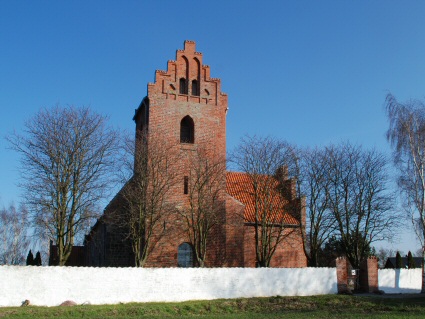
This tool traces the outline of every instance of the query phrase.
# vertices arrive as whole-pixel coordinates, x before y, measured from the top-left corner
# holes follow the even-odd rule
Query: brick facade
[[[149,136],[160,136],[172,145],[172,151],[178,154],[179,163],[171,169],[178,170],[180,181],[171,186],[167,200],[178,209],[188,204],[187,195],[184,191],[184,176],[188,176],[191,157],[194,152],[206,148],[213,151],[213,156],[226,159],[226,116],[228,109],[228,99],[226,94],[222,92],[220,79],[210,78],[210,67],[203,64],[203,55],[197,52],[193,41],[185,41],[183,50],[177,50],[176,59],[168,62],[166,71],[156,71],[154,83],[148,83],[148,93],[136,111],[134,118],[136,125],[136,137],[144,131],[149,131]],[[208,245],[206,267],[255,267],[255,250],[253,232],[253,227],[246,223],[244,216],[244,204],[226,193],[226,172],[221,178],[220,207],[222,207],[219,224],[214,227],[208,239]],[[86,255],[88,265],[99,266],[130,266],[134,265],[130,244],[113,224],[103,223],[108,217],[108,212],[120,206],[119,193],[105,210],[105,214],[86,239]],[[162,220],[167,235],[158,238],[158,242],[146,262],[146,267],[177,267],[178,245],[189,241],[183,229],[183,222],[177,213]],[[306,267],[306,258],[303,251],[299,223],[286,231],[291,232],[277,250],[272,261],[272,267]],[[294,181],[284,179],[282,185],[288,202],[300,207],[300,200],[295,198],[292,189],[295,185]],[[295,218],[305,218],[305,214],[299,213]]]
[[[342,294],[351,292],[348,286],[348,273],[350,266],[348,260],[344,257],[338,257],[335,261],[335,265],[337,273],[337,287],[338,293]]]
[[[284,235],[285,239],[283,241],[277,248],[271,260],[270,266],[274,267],[297,268],[306,267],[306,258],[304,253],[300,234],[299,233],[299,229],[295,228],[288,228],[284,230]],[[255,233],[254,226],[248,225],[244,225],[244,267],[256,267],[255,238]]]
[[[378,261],[377,257],[373,256],[362,261],[360,268],[360,288],[365,292],[369,293],[373,293],[378,291]]]

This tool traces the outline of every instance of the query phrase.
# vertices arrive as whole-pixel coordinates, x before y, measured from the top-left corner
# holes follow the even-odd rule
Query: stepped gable
[[[168,61],[166,71],[160,70],[156,70],[154,83],[148,83],[148,97],[159,92],[163,95],[161,98],[182,101],[195,102],[203,104],[224,105],[227,107],[227,94],[221,92],[221,80],[217,78],[211,78],[210,73],[210,66],[202,64],[202,53],[196,51],[196,43],[187,39],[184,43],[184,50],[176,50],[176,59]]]

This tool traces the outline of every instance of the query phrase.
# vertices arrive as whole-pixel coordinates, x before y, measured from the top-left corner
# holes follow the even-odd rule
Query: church
[[[182,214],[178,211],[187,211],[191,205],[190,188],[192,183],[191,160],[201,150],[212,150],[203,154],[204,163],[213,163],[217,158],[226,161],[226,116],[228,112],[228,96],[221,91],[221,81],[217,78],[211,78],[209,66],[203,64],[203,54],[196,51],[196,44],[192,41],[184,41],[184,50],[177,50],[175,60],[168,61],[166,71],[156,71],[154,83],[147,84],[147,95],[136,110],[133,118],[136,130],[135,163],[135,177],[140,153],[149,149],[147,161],[152,161],[152,154],[166,143],[178,160],[170,161],[165,170],[174,176],[173,182],[167,185],[167,195],[165,199],[169,213],[160,216],[156,222],[159,227],[153,228],[151,247],[144,263],[144,267],[197,267],[193,239],[185,229]],[[223,170],[217,170],[216,185],[217,195],[213,205],[217,207],[216,219],[206,238],[205,267],[258,267],[256,256],[254,205],[253,200],[250,196],[248,176],[244,173],[226,171],[225,165]],[[126,218],[125,210],[127,206],[122,203],[129,181],[107,206],[104,212],[84,240],[85,266],[110,267],[130,267],[135,265],[135,259],[132,239],[117,225],[119,221],[110,217],[120,211],[122,218]],[[281,185],[274,190],[279,198],[279,202],[285,203],[276,213],[285,223],[287,235],[276,249],[270,263],[270,267],[306,267],[307,263],[302,244],[302,233],[305,222],[305,211],[295,193],[295,181],[285,176],[285,168],[276,183]],[[298,208],[297,213],[285,211],[285,206],[294,205]],[[152,136],[160,136],[164,142],[153,144]],[[141,238],[142,246],[146,243],[146,238]]]

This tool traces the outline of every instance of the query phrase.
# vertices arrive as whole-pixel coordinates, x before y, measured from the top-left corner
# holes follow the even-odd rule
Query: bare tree
[[[386,98],[386,111],[389,122],[389,127],[387,133],[387,138],[390,143],[393,150],[393,156],[394,162],[399,172],[398,185],[404,200],[403,206],[411,218],[414,230],[423,247],[425,244],[425,104],[421,101],[415,100],[411,100],[406,103],[400,103],[393,95],[388,94]],[[422,292],[425,292],[425,268],[422,277]]]
[[[309,266],[316,267],[320,266],[319,257],[325,242],[329,239],[335,228],[336,221],[329,208],[328,189],[330,181],[328,177],[329,163],[326,149],[320,149],[316,148],[304,150],[300,156],[301,168],[298,180],[300,181],[301,187],[301,192],[306,198],[305,206],[306,208],[306,232],[304,238],[304,250],[307,257]]]
[[[329,181],[328,190],[328,205],[337,223],[337,229],[342,241],[347,258],[354,267],[358,268],[361,260],[367,257],[369,248],[374,241],[392,239],[394,235],[393,229],[399,225],[400,216],[393,210],[394,197],[387,187],[389,179],[387,172],[387,161],[385,156],[375,150],[366,150],[347,143],[336,146],[330,146],[327,150],[329,161],[328,177]]]
[[[184,191],[188,196],[188,206],[180,207],[178,211],[184,222],[184,229],[194,250],[197,265],[204,268],[207,258],[208,244],[215,228],[219,226],[223,221],[226,160],[215,154],[214,150],[199,147],[189,154],[189,175],[184,177]]]
[[[7,265],[19,265],[24,263],[25,259],[30,243],[28,223],[28,211],[23,205],[17,209],[14,204],[11,204],[8,209],[4,208],[0,211],[0,264]]]
[[[297,228],[292,222],[294,216],[300,217],[300,207],[289,205],[282,195],[284,193],[290,193],[291,191],[287,189],[283,189],[283,177],[286,178],[288,167],[292,167],[293,153],[293,149],[289,144],[270,137],[263,138],[254,136],[242,139],[240,144],[235,149],[232,154],[231,158],[239,170],[246,174],[247,178],[246,185],[243,185],[243,191],[252,199],[254,209],[252,226],[254,227],[255,241],[256,262],[259,267],[269,267],[272,258],[276,250],[286,237]]]
[[[319,256],[320,262],[320,267],[331,267],[335,266],[335,259],[343,256],[347,256],[347,249],[341,236],[336,233],[331,235],[324,245]],[[350,240],[350,242],[359,242],[357,247],[362,247],[362,254],[363,252],[362,260],[372,256],[376,256],[376,252],[375,248],[368,243],[364,241],[364,237],[354,237],[356,235],[354,233],[349,236],[354,236]],[[349,250],[353,248],[348,247]]]
[[[384,268],[388,258],[396,255],[396,251],[392,250],[394,249],[390,249],[382,248],[382,247],[377,251],[378,263],[380,268]]]
[[[122,162],[124,167],[121,179],[125,184],[119,193],[119,197],[121,205],[114,211],[110,220],[122,230],[125,238],[130,240],[135,259],[135,267],[143,267],[157,243],[166,233],[165,223],[168,215],[176,210],[172,202],[168,200],[170,196],[170,190],[177,181],[178,171],[176,167],[178,160],[177,152],[174,145],[165,139],[159,134],[149,134],[143,130],[137,133],[136,143],[133,139],[127,139],[125,146],[125,157]]]
[[[58,257],[59,265],[64,265],[70,254],[75,241],[81,239],[88,228],[93,218],[98,217],[97,203],[103,197],[110,184],[110,170],[113,166],[116,152],[117,134],[106,125],[106,118],[93,112],[87,107],[79,108],[57,106],[51,109],[42,109],[25,123],[25,131],[21,134],[14,134],[7,137],[12,149],[21,154],[21,160],[22,186],[25,191],[26,199],[35,227],[41,234],[46,235],[55,242],[58,248]]]

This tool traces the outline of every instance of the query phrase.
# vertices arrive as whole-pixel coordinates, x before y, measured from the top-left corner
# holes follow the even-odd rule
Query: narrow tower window
[[[193,80],[192,83],[192,95],[195,96],[199,96],[200,94],[200,92],[198,82],[197,80]]]
[[[181,120],[180,131],[180,142],[183,143],[194,143],[194,123],[191,117],[190,116],[186,116]]]
[[[188,187],[189,187],[188,183],[189,181],[188,176],[184,176],[184,194],[188,194]]]
[[[179,90],[180,94],[188,94],[187,90],[187,86],[186,79],[184,78],[180,78],[179,85]]]

